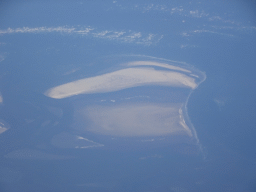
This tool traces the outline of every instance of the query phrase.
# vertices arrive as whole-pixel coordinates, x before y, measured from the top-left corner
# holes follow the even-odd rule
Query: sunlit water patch
[[[80,137],[86,146],[101,146],[113,148],[121,146],[127,148],[131,147],[136,148],[152,146],[162,146],[182,144],[200,146],[196,131],[189,120],[186,107],[190,95],[206,77],[204,73],[185,63],[143,56],[118,56],[116,57],[107,57],[97,61],[93,66],[95,73],[88,77],[59,85],[51,88],[45,92],[46,96],[57,99],[66,99],[73,103],[74,111],[73,121],[70,127],[73,133],[78,133],[84,136],[68,136],[69,140],[70,146],[75,146],[78,141],[70,141],[71,138],[76,139]],[[65,135],[55,137],[52,142],[56,146],[69,148],[68,144],[64,142]]]

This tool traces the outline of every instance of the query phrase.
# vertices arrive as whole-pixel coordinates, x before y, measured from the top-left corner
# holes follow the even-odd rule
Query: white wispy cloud
[[[15,29],[9,28],[5,30],[0,30],[0,34],[4,34],[19,33],[44,33],[49,32],[47,33],[54,32],[71,33],[78,32],[74,29],[76,28],[70,27],[72,28],[62,27],[49,28],[45,27],[40,27],[34,28],[25,27],[21,28],[17,28]]]
[[[224,33],[216,31],[204,29],[200,29],[198,30],[194,30],[186,32],[182,32],[181,35],[182,36],[186,37],[187,36],[191,36],[196,34],[200,34],[204,33],[213,34],[225,36],[231,37],[235,37],[235,35],[228,33]]]
[[[150,45],[159,42],[163,37],[163,35],[159,35],[150,33],[145,33],[128,30],[128,31],[103,30],[101,31],[89,26],[87,27],[75,27],[60,26],[56,27],[40,27],[32,28],[28,27],[16,28],[10,28],[2,30],[0,30],[0,35],[12,34],[23,33],[31,33],[35,34],[40,33],[57,33],[66,34],[73,35],[71,34],[84,36],[85,35],[89,37],[95,38],[99,38],[109,40],[113,40],[128,43],[133,43],[137,44]]]
[[[175,16],[181,17],[183,23],[187,22],[187,18],[192,18],[196,21],[204,22],[205,23],[201,26],[208,27],[209,30],[201,30],[201,32],[197,31],[196,33],[213,33],[232,37],[232,35],[229,35],[230,31],[225,31],[226,28],[231,29],[235,31],[241,31],[247,33],[256,32],[256,26],[253,26],[251,22],[246,23],[244,20],[237,19],[237,16],[235,12],[231,12],[227,9],[226,11],[218,13],[219,12],[213,12],[205,9],[204,5],[197,7],[199,6],[184,6],[176,4],[169,4],[147,3],[143,3],[139,4],[139,3],[128,5],[123,6],[121,2],[115,1],[115,5],[116,9],[129,10],[138,11],[142,13],[154,12],[153,15],[156,12],[164,14],[164,18],[168,14]],[[185,32],[188,34],[182,36],[191,36],[192,33],[195,34],[195,32]],[[216,31],[216,27],[220,29],[219,31]],[[213,29],[213,24],[215,25],[215,29]]]
[[[6,52],[0,52],[0,61],[1,63],[4,59],[5,61],[6,56],[7,58],[8,53]],[[1,44],[1,43],[0,42],[0,44]]]
[[[202,18],[200,17],[205,17],[209,16],[209,13],[205,13],[204,11],[194,10],[193,10],[189,11],[189,12],[192,17]]]

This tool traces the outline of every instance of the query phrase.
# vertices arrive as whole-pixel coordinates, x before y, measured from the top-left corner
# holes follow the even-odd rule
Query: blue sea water
[[[255,5],[253,1],[235,1],[231,2],[219,1],[192,1],[118,1],[59,1],[49,2],[34,1],[0,2],[0,68],[0,127],[6,129],[0,129],[0,191],[6,192],[27,191],[166,191],[179,192],[202,191],[248,191],[252,192],[256,190],[255,112],[255,80],[256,42]],[[177,137],[175,144],[166,144],[159,142],[153,137],[148,138],[153,141],[148,144],[136,144],[133,139],[119,138],[111,142],[101,135],[82,132],[72,127],[76,106],[85,105],[84,99],[99,100],[104,96],[108,98],[108,105],[121,98],[116,93],[96,94],[89,97],[82,95],[72,98],[56,99],[45,96],[45,92],[51,88],[74,81],[112,72],[118,63],[104,62],[104,58],[117,58],[121,55],[144,55],[156,58],[186,63],[205,74],[206,78],[190,95],[186,106],[188,116],[187,123],[192,125],[196,131],[199,143],[195,145],[182,138]],[[138,89],[127,89],[119,95],[139,96],[155,93],[139,87]],[[156,98],[170,99],[166,91]],[[152,102],[144,98],[138,97],[137,103]],[[107,147],[100,147],[102,143],[107,141],[111,144]],[[82,146],[99,146],[81,149],[75,148]],[[75,136],[82,136],[86,139],[74,140]]]

